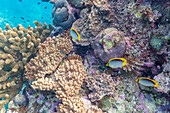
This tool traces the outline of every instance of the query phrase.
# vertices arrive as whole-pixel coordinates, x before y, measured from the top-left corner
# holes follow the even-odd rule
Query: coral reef
[[[47,90],[54,90],[57,98],[62,100],[62,104],[60,104],[57,107],[58,112],[67,112],[71,111],[77,113],[85,111],[84,104],[83,104],[78,96],[75,96],[78,92],[79,91],[84,78],[86,77],[86,71],[85,71],[81,61],[82,61],[81,57],[77,55],[73,55],[67,58],[63,61],[62,60],[65,56],[64,54],[67,54],[72,50],[72,44],[70,41],[70,39],[66,39],[58,36],[59,37],[47,38],[47,40],[42,44],[41,45],[41,49],[39,50],[39,54],[27,64],[25,68],[26,68],[25,74],[26,78],[30,79],[31,80],[35,80],[32,82],[32,86],[34,89]],[[65,53],[63,54],[58,51],[59,50],[63,51],[61,52]],[[38,70],[41,68],[42,71]],[[73,105],[71,104],[73,101]],[[49,61],[46,60],[49,59]],[[62,54],[60,55],[57,54]]]
[[[1,112],[20,112],[51,113],[55,112],[60,113],[124,113],[138,113],[169,112],[169,96],[170,92],[169,85],[169,72],[170,68],[169,53],[169,26],[169,15],[165,13],[170,11],[167,0],[163,0],[157,5],[158,1],[144,0],[41,0],[44,2],[49,2],[54,4],[52,13],[54,28],[50,25],[42,24],[37,21],[34,22],[35,28],[29,26],[26,30],[22,25],[18,25],[17,28],[12,28],[7,24],[4,31],[0,30],[0,106]],[[105,65],[112,58],[124,58],[128,61],[126,65],[119,69],[113,69]],[[146,87],[135,81],[140,77],[145,77],[156,80],[160,87]],[[80,34],[81,40],[74,40],[70,35],[70,27],[74,28]]]
[[[105,63],[106,63],[112,58],[118,58],[116,57],[120,58],[124,56],[125,52],[126,45],[124,37],[124,34],[120,31],[116,30],[118,29],[112,28],[109,28],[105,29],[98,34],[95,38],[95,40],[92,44],[92,45],[94,49],[94,53],[96,57],[100,59]]]
[[[158,82],[159,86],[156,90],[159,92],[161,92],[168,93],[169,95],[170,91],[170,86],[169,88],[170,82],[170,75],[169,77],[170,73],[169,74],[170,66],[170,61],[167,59],[168,60],[167,63],[164,63],[163,66],[164,67],[163,72],[154,77],[154,79]]]
[[[117,78],[116,82],[117,84],[117,92],[118,98],[115,99],[117,100],[111,100],[112,104],[114,105],[113,112],[117,113],[120,112],[144,112],[142,113],[158,112],[162,111],[163,112],[167,112],[168,110],[169,103],[168,100],[168,96],[160,93],[155,92],[153,89],[149,88],[148,87],[148,91],[146,91],[142,89],[140,89],[138,85],[135,81],[134,79],[130,78],[123,79]]]
[[[46,74],[50,74],[54,72],[58,66],[59,63],[61,62],[65,55],[63,55],[60,51],[62,51],[66,53],[69,53],[72,49],[72,42],[68,39],[61,38],[57,38],[56,41],[52,40],[54,39],[49,37],[42,45],[41,43],[41,50],[40,48],[39,53],[35,58],[30,60],[30,62],[26,65],[25,69],[25,73],[26,77],[27,78],[31,80],[32,79],[44,78]],[[59,49],[60,47],[60,50]],[[39,70],[40,69],[42,70]]]
[[[152,1],[151,3],[151,7],[153,10],[157,10],[157,11],[161,12],[162,16],[160,17],[159,21],[161,24],[165,24],[163,23],[168,24],[170,21],[170,15],[167,15],[170,13],[169,6],[169,1],[167,0],[163,0],[159,2],[159,6],[158,3],[158,1]]]
[[[106,112],[101,112],[103,111],[99,108],[95,106],[91,106],[87,111],[86,113],[104,113]]]
[[[28,104],[27,99],[25,96],[26,95],[21,94],[17,94],[14,98],[14,100],[13,100],[15,104],[20,105],[27,105]]]
[[[62,104],[57,107],[58,113],[86,113],[86,108],[85,110],[84,103],[81,101],[80,97],[76,96],[71,96],[73,97],[68,97],[64,99],[62,99],[63,104]]]
[[[87,85],[86,84],[86,88],[87,86],[90,93],[89,92],[88,96],[92,102],[99,101],[102,97],[103,99],[103,96],[107,95],[114,96],[112,97],[116,96],[116,88],[115,90],[116,85],[113,81],[111,76],[106,74],[102,74],[98,75],[93,76],[95,77],[90,76],[86,77],[85,81]]]
[[[83,8],[84,6],[82,2],[84,0],[68,0],[68,1],[71,5],[72,6],[76,8]]]
[[[108,4],[108,0],[102,2],[94,1],[93,0],[94,4],[91,8],[90,6],[90,13],[89,10],[85,17],[84,17],[77,20],[73,23],[72,28],[76,29],[80,35],[81,39],[80,41],[76,41],[72,40],[77,44],[79,44],[83,46],[86,46],[90,44],[92,40],[94,40],[97,35],[100,31],[105,29],[109,27],[113,27],[113,24],[112,23],[116,23],[116,17],[114,15],[114,11],[109,8],[112,7]],[[82,1],[87,5],[88,5],[90,1]],[[115,24],[114,25],[116,26]]]
[[[24,66],[27,62],[28,61],[30,56],[35,54],[38,50],[40,47],[39,45],[42,38],[42,42],[50,33],[53,28],[49,24],[50,28],[49,26],[50,29],[47,29],[47,24],[44,24],[42,28],[41,25],[41,23],[39,23],[36,21],[35,20],[36,27],[35,29],[30,26],[26,29],[21,25],[18,25],[17,28],[11,28],[8,23],[5,28],[7,29],[3,31],[0,28],[0,64],[1,64],[0,68],[0,72],[1,98],[5,97],[5,99],[3,100],[1,100],[0,108],[1,108],[19,92],[22,86],[22,76],[19,77],[18,75],[22,75],[23,73]]]
[[[53,20],[53,24],[56,26],[58,26],[65,30],[66,29],[70,28],[72,24],[75,19],[73,14],[71,13],[71,9],[69,8],[68,7],[69,4],[68,3],[66,0],[50,0],[50,3],[54,4],[54,7],[52,13],[52,17],[54,18]]]

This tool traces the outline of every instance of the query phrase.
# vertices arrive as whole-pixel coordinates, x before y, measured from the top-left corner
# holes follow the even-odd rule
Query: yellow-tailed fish
[[[76,40],[80,41],[80,36],[78,32],[73,28],[70,29],[70,34],[73,39]]]
[[[160,86],[156,83],[158,82],[154,80],[149,78],[143,77],[141,77],[137,79],[136,82],[138,82],[144,86],[153,87],[158,87]]]
[[[124,58],[113,58],[111,59],[110,59],[106,65],[107,66],[108,66],[114,69],[120,68],[126,65],[127,64],[127,60]]]

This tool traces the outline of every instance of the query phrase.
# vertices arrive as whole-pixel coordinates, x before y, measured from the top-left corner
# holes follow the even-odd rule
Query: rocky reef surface
[[[164,12],[169,11],[168,0],[162,0],[159,5],[155,0],[42,0],[42,2],[48,2],[54,4],[52,14],[53,20],[53,24],[48,27],[46,23],[42,24],[37,21],[34,22],[35,28],[30,26],[26,29],[20,24],[15,28],[11,28],[9,24],[6,25],[5,30],[0,29],[0,108],[2,113],[78,113],[168,113],[170,110],[170,72],[170,50],[169,15]],[[106,66],[106,63],[113,58],[123,58],[127,60],[127,64],[120,68],[116,69]],[[159,87],[149,87],[142,85],[135,80],[141,77],[146,77],[152,79],[158,83]],[[74,39],[70,34],[70,28],[74,28],[80,36],[80,41]]]

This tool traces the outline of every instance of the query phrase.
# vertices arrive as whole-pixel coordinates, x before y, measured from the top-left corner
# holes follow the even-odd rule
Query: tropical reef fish
[[[149,78],[143,77],[141,77],[136,80],[136,81],[143,85],[143,86],[152,87],[158,87],[160,86],[156,83],[158,82]]]
[[[120,68],[126,65],[127,64],[127,60],[124,58],[113,58],[111,59],[110,59],[106,65],[107,66],[108,66],[114,69]]]
[[[70,33],[71,37],[75,40],[81,41],[80,40],[80,36],[78,32],[73,28],[71,28]]]

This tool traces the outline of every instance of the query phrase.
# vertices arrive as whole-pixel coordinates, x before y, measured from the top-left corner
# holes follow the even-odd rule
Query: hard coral
[[[59,106],[57,106],[58,113],[86,113],[86,108],[85,110],[84,104],[81,99],[81,98],[77,96],[72,96],[74,97],[68,97],[64,99],[62,99],[62,103],[64,104],[60,104]]]
[[[83,103],[82,102],[81,106],[77,105],[76,102],[81,102],[81,100],[76,96],[81,87],[83,80],[86,76],[87,75],[83,65],[81,57],[77,55],[73,55],[69,57],[62,61],[63,57],[71,51],[73,46],[70,39],[66,39],[60,36],[62,36],[63,35],[59,35],[59,36],[51,38],[47,38],[47,42],[46,40],[42,45],[41,43],[41,49],[39,50],[39,54],[27,64],[25,72],[26,77],[31,80],[35,80],[32,83],[32,87],[35,89],[46,90],[50,90],[55,91],[57,99],[62,99],[63,104],[61,104],[57,107],[59,111],[60,112],[64,112],[68,111],[77,112],[77,113],[85,111],[85,108]],[[62,51],[64,53],[59,53]],[[73,102],[72,104],[70,103]]]
[[[101,74],[99,75],[95,75],[94,77],[90,76],[86,77],[85,81],[90,92],[90,94],[88,94],[88,96],[91,100],[92,102],[99,101],[103,96],[108,95],[112,96],[116,96],[116,88],[115,90],[116,85],[113,81],[111,75]]]
[[[89,45],[92,40],[94,40],[97,35],[100,31],[109,27],[118,26],[114,23],[117,21],[115,15],[114,17],[114,12],[111,8],[111,7],[108,3],[108,1],[104,1],[106,2],[94,2],[97,4],[92,6],[89,13],[85,15],[88,15],[84,17],[77,20],[73,23],[72,28],[76,29],[79,34],[80,34],[81,39],[80,41],[76,41],[72,40],[77,44],[81,44],[79,45],[85,46]],[[87,2],[89,2],[88,0]]]
[[[170,73],[169,74],[170,66],[170,62],[168,59],[168,62],[163,64],[163,68],[164,68],[162,73],[161,73],[154,77],[154,79],[158,82],[159,86],[156,90],[159,92],[170,93],[170,86],[169,88],[170,84],[170,75],[169,77]]]
[[[8,103],[8,101],[16,95],[21,88],[22,86],[22,77],[18,77],[18,75],[22,75],[23,70],[25,65],[29,59],[29,57],[37,52],[40,47],[39,44],[45,37],[49,34],[44,31],[47,30],[48,30],[46,26],[47,26],[45,23],[43,27],[41,27],[41,24],[36,21],[35,23],[37,26],[35,29],[29,26],[28,27],[26,30],[22,25],[18,25],[17,28],[11,28],[8,23],[5,28],[7,29],[3,31],[0,28],[0,64],[1,64],[0,68],[0,72],[1,94],[0,93],[1,98],[5,97],[5,100],[1,100],[0,108],[7,103]]]
[[[26,78],[31,79],[29,80],[35,79],[37,80],[39,78],[44,78],[46,74],[51,74],[57,69],[58,65],[62,60],[62,59],[66,56],[59,51],[62,51],[66,53],[64,54],[68,53],[67,54],[71,51],[73,47],[72,46],[72,42],[68,39],[61,38],[53,39],[56,37],[51,38],[49,37],[42,45],[41,43],[41,48],[38,53],[36,57],[35,58],[30,60],[30,61],[25,67],[25,72]],[[42,70],[39,70],[40,69]]]
[[[70,14],[71,11],[69,11],[70,9],[66,6],[68,6],[68,2],[65,0],[59,0],[51,1],[53,0],[49,1],[54,4],[55,4],[52,12],[52,16],[54,19],[53,18],[53,23],[55,26],[59,26],[63,28],[61,29],[65,29],[64,30],[71,27],[72,24],[74,20],[74,16],[71,12]]]
[[[54,80],[57,84],[58,83],[56,87],[57,87],[56,92],[56,94],[57,98],[62,99],[62,98],[66,98],[66,97],[75,95],[80,90],[82,83],[84,79],[87,75],[81,60],[81,57],[77,55],[68,57],[64,62],[64,63],[61,64],[58,69],[54,74]]]
[[[112,58],[118,58],[116,57],[120,58],[123,57],[126,49],[126,45],[124,37],[125,37],[123,33],[114,28],[108,28],[104,30],[99,33],[95,38],[95,40],[92,45],[93,45],[94,51],[95,56],[102,60],[102,61],[106,63]]]
[[[84,0],[68,0],[68,1],[71,5],[72,6],[76,8],[83,8],[84,6],[82,2]]]
[[[102,112],[102,110],[96,106],[91,106],[87,111],[86,113],[104,113],[106,112]]]

